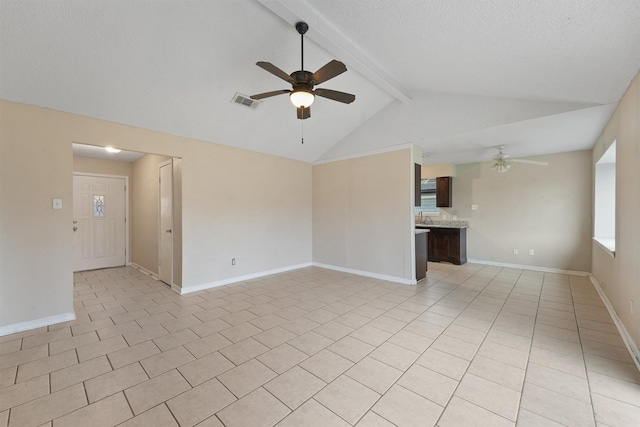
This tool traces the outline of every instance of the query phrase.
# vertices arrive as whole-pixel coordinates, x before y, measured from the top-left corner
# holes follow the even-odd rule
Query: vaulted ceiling
[[[640,66],[640,2],[636,0],[538,0],[534,2],[515,0],[192,0],[188,1],[146,0],[77,1],[73,0],[0,0],[0,98],[311,162],[357,154],[408,143],[421,146],[429,163],[463,163],[490,159],[495,145],[504,144],[513,156],[529,156],[591,148]],[[288,88],[288,84],[254,65],[258,61],[269,61],[288,73],[300,69],[300,38],[293,25],[302,20],[311,26],[305,38],[305,68],[312,72],[334,58],[344,62],[349,71],[320,86],[356,94],[356,102],[347,105],[320,98],[312,105],[312,118],[299,121],[287,96],[267,98],[254,110],[230,102],[236,92],[246,95]]]

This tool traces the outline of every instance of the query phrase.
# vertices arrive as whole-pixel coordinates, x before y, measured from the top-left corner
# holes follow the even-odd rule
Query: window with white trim
[[[595,209],[594,216],[594,240],[597,242],[613,255],[615,255],[615,236],[616,214],[616,142],[614,141],[596,163],[595,168],[595,178],[594,205]]]
[[[436,178],[428,178],[426,179],[421,179],[421,206],[416,207],[416,211],[425,213],[430,214],[439,214],[440,212],[439,208],[436,205]]]

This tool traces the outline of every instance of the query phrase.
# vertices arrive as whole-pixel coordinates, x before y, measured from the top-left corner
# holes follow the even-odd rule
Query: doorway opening
[[[111,225],[96,225],[95,239],[101,239],[104,235],[111,245],[105,245],[108,250],[125,253],[124,258],[119,258],[115,266],[129,265],[170,286],[179,294],[182,283],[182,246],[181,159],[164,155],[127,151],[109,152],[102,147],[73,143],[74,200],[74,228],[74,271],[79,271],[105,267],[87,263],[76,263],[77,254],[87,253],[83,246],[87,238],[81,231],[80,219],[76,218],[76,208],[84,205],[85,217],[91,211],[91,220],[97,224],[116,210],[113,201],[114,197],[96,191],[105,187],[86,188],[85,195],[80,196],[81,190],[76,191],[75,176],[119,180],[127,189],[122,197],[125,214],[123,239],[112,237]],[[163,170],[165,176],[165,193],[162,194],[160,174]],[[170,218],[168,227],[164,217]],[[82,231],[88,224],[83,222]]]

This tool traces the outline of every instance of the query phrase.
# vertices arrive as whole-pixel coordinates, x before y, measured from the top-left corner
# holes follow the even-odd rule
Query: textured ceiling
[[[489,147],[506,143],[508,153],[518,157],[591,148],[629,83],[640,68],[640,2],[636,0],[538,0],[436,1],[414,0],[299,0],[88,1],[0,0],[0,98],[311,162],[413,142],[429,154],[428,163],[486,161],[494,154]],[[312,72],[333,58],[344,61],[350,71],[320,86],[357,94],[356,101],[348,106],[320,98],[313,104],[311,119],[299,121],[286,96],[267,99],[255,111],[230,103],[235,92],[250,94],[287,88],[287,84],[254,65],[257,60],[269,61],[289,73],[300,68],[300,39],[292,24],[301,19],[311,24],[305,45],[305,68]],[[300,144],[303,122],[305,145]]]

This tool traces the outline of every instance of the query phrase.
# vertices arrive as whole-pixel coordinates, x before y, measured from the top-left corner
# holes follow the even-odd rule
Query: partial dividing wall
[[[591,187],[592,177],[591,154],[589,150],[534,157],[530,159],[548,162],[548,166],[514,163],[502,177],[490,167],[490,162],[456,165],[456,175],[453,179],[453,207],[440,209],[449,221],[455,214],[458,220],[468,220],[470,225],[467,231],[467,259],[482,261],[587,272],[591,271],[591,246],[592,200]],[[477,205],[477,210],[471,210],[472,205]],[[534,255],[529,254],[530,249],[534,251]]]
[[[393,280],[409,283],[415,278],[412,269],[412,240],[414,236],[412,225],[412,183],[413,160],[410,148],[333,162],[313,166],[313,262],[322,265],[377,276],[383,276]]]
[[[616,141],[616,202],[615,225],[615,257],[593,241],[593,265],[592,274],[599,284],[636,346],[640,346],[640,169],[640,74],[631,83],[613,115],[593,149],[592,167],[612,143]]]
[[[73,142],[102,146],[113,145],[126,150],[157,153],[165,156],[182,158],[183,251],[182,292],[189,291],[271,272],[284,270],[311,263],[311,164],[105,121],[7,101],[0,102],[0,334],[25,324],[35,327],[72,314],[72,204]],[[52,198],[63,198],[63,210],[52,210]],[[236,258],[236,266],[231,265],[231,258]]]

